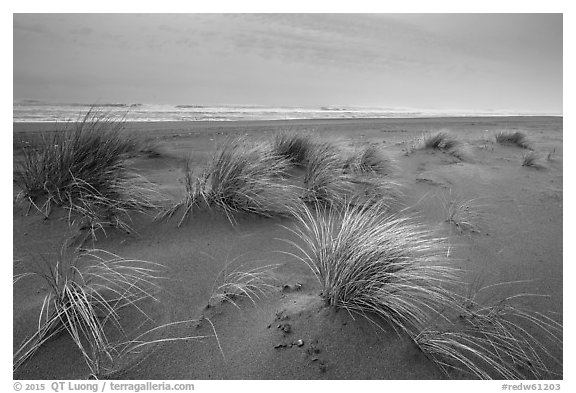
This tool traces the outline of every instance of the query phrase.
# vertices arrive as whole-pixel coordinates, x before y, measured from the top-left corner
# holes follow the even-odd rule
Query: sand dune
[[[151,320],[128,307],[120,316],[126,337],[134,337],[154,326],[185,321],[148,334],[146,340],[203,336],[199,338],[150,344],[108,366],[109,370],[99,377],[126,379],[470,379],[476,376],[455,370],[446,373],[405,334],[397,334],[389,321],[326,307],[320,294],[322,289],[309,267],[290,254],[298,251],[285,240],[299,241],[289,229],[296,224],[291,217],[266,218],[246,213],[234,214],[235,225],[218,209],[198,210],[179,227],[177,217],[158,221],[152,215],[132,214],[132,234],[109,227],[94,240],[82,234],[80,228],[70,228],[64,212],[56,209],[48,219],[16,203],[13,212],[14,275],[25,273],[54,263],[63,244],[74,235],[73,244],[105,250],[123,257],[156,262],[164,266],[155,299],[144,299],[138,303]],[[151,141],[157,154],[141,154],[129,159],[131,168],[157,185],[169,201],[176,202],[184,196],[184,178],[187,162],[196,174],[221,144],[233,136],[264,140],[281,131],[307,132],[346,150],[374,145],[394,159],[395,167],[391,180],[402,190],[401,204],[392,213],[409,216],[434,233],[447,239],[449,261],[461,270],[465,288],[475,289],[509,281],[514,283],[493,286],[478,294],[480,304],[492,304],[519,293],[534,295],[521,298],[522,306],[544,314],[562,324],[562,293],[563,131],[562,117],[519,117],[515,118],[475,118],[187,123],[127,123],[127,131]],[[16,379],[64,379],[87,378],[91,374],[72,340],[65,332],[45,344],[13,374]],[[14,284],[14,349],[35,330],[44,297],[49,288],[37,277],[25,277]],[[220,302],[213,296],[226,266],[244,271],[275,264],[273,285],[253,301],[238,295],[230,302]],[[521,166],[527,149],[496,142],[494,135],[501,130],[521,131],[528,137],[538,157],[538,167]],[[423,133],[445,130],[460,141],[464,155],[455,155],[451,149],[415,149]],[[44,124],[14,124],[14,162],[21,160],[21,148],[52,126]],[[560,362],[546,361],[550,371],[545,378],[562,378],[562,346],[548,348]],[[465,204],[451,223],[447,212],[454,201]],[[124,334],[113,329],[110,340],[123,341]],[[454,225],[469,219],[469,225]]]

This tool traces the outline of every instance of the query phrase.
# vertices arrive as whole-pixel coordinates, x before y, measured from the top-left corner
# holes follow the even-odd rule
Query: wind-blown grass
[[[439,131],[434,133],[426,133],[417,141],[413,148],[415,150],[424,150],[429,149],[442,151],[455,157],[461,160],[465,160],[469,157],[470,153],[465,143],[457,139],[449,133],[444,131]]]
[[[344,166],[346,170],[352,173],[369,174],[373,174],[383,176],[390,175],[396,170],[396,165],[394,161],[390,156],[385,154],[378,146],[370,145],[356,151],[344,161]]]
[[[242,297],[246,297],[254,304],[256,304],[256,300],[265,295],[276,287],[271,283],[275,281],[273,272],[279,265],[267,265],[247,270],[243,270],[241,266],[229,270],[229,263],[219,273],[215,281],[209,301],[209,305],[221,302],[229,302],[238,308],[237,299]]]
[[[522,166],[525,167],[540,169],[544,167],[542,165],[540,162],[540,157],[536,152],[532,151],[529,152],[523,155],[522,160]]]
[[[122,258],[114,254],[101,250],[92,249],[81,252],[64,252],[52,267],[48,261],[44,260],[44,269],[32,272],[47,284],[49,290],[44,298],[35,333],[24,341],[14,355],[13,366],[14,372],[37,352],[39,348],[51,339],[64,332],[68,333],[80,351],[92,374],[99,375],[102,371],[102,364],[114,361],[113,345],[108,340],[107,329],[113,328],[123,331],[120,322],[120,310],[126,307],[133,307],[147,317],[143,310],[139,307],[138,302],[148,298],[154,299],[154,294],[159,288],[157,282],[162,265],[146,261]]]
[[[307,165],[304,174],[304,194],[302,198],[305,202],[313,205],[332,206],[341,206],[348,203],[355,204],[363,204],[372,203],[377,200],[387,204],[389,208],[397,204],[401,195],[400,186],[389,179],[385,179],[373,169],[361,165],[351,164],[349,160],[344,159],[341,152],[332,144],[326,142],[317,145],[310,151]]]
[[[315,141],[311,134],[286,131],[275,134],[272,143],[272,148],[275,154],[288,160],[294,165],[301,167],[306,165],[309,152],[315,148]]]
[[[217,208],[223,211],[231,222],[234,222],[233,214],[239,212],[251,213],[267,217],[289,215],[291,211],[300,201],[296,187],[288,182],[284,177],[291,166],[290,161],[274,153],[268,145],[249,143],[244,140],[229,140],[216,153],[199,177],[194,178],[190,168],[187,168],[185,179],[186,187],[184,199],[163,213],[160,217],[168,217],[174,215],[178,210],[183,210],[179,225],[192,215],[194,209],[209,208]]]
[[[543,314],[531,311],[514,304],[514,300],[535,296],[523,293],[507,297],[489,305],[478,303],[475,293],[468,293],[466,297],[459,294],[462,288],[459,271],[448,261],[446,240],[436,237],[411,219],[386,215],[386,207],[374,204],[362,206],[348,205],[340,209],[331,208],[324,210],[317,208],[315,212],[306,207],[295,213],[297,228],[288,228],[297,236],[297,242],[289,242],[300,251],[294,255],[311,269],[322,288],[321,295],[327,305],[363,315],[370,319],[375,315],[387,322],[400,334],[407,334],[428,358],[449,375],[452,370],[458,370],[481,379],[502,378],[511,379],[548,377],[557,372],[552,365],[562,365],[554,356],[554,345],[561,349],[561,325]]]
[[[452,190],[448,194],[441,198],[444,207],[445,215],[445,220],[456,227],[461,232],[479,232],[479,226],[481,221],[480,206],[478,203],[478,199],[466,199],[455,196],[452,195]]]
[[[558,367],[561,371],[561,361],[555,357],[553,351],[562,348],[561,332],[563,326],[544,314],[529,310],[513,304],[516,299],[534,296],[527,294],[519,294],[502,299],[492,305],[482,305],[471,299],[467,299],[460,311],[460,321],[449,328],[437,329],[433,327],[426,327],[412,338],[425,355],[435,362],[448,374],[450,370],[455,369],[481,379],[537,379],[558,376]]]
[[[310,152],[307,165],[305,169],[304,180],[305,193],[303,199],[307,202],[341,205],[354,191],[354,183],[355,177],[344,170],[345,163],[336,147],[329,143],[323,143],[317,145],[313,152]]]
[[[55,206],[61,206],[68,210],[70,219],[77,216],[91,229],[94,236],[95,230],[110,225],[128,229],[129,211],[145,212],[149,209],[157,207],[161,198],[154,185],[142,177],[130,171],[126,163],[127,156],[138,148],[137,142],[123,134],[124,121],[109,117],[101,113],[89,111],[82,120],[73,123],[63,130],[50,133],[44,133],[34,146],[23,150],[23,160],[17,163],[13,181],[21,190],[16,198],[27,202],[48,217]]]
[[[456,281],[456,269],[447,262],[446,253],[447,248],[443,239],[430,236],[429,232],[408,218],[395,217],[386,214],[387,207],[377,203],[361,206],[346,205],[342,208],[319,209],[317,214],[305,207],[294,213],[299,226],[292,230],[301,242],[292,244],[301,251],[297,257],[309,266],[322,287],[322,295],[327,305],[366,315],[375,314],[387,321],[399,332],[409,332],[426,324],[429,314],[453,302],[452,292],[446,289]]]
[[[495,134],[495,139],[497,143],[508,145],[514,145],[526,149],[532,149],[532,146],[526,135],[523,133],[518,131],[514,132],[508,131],[501,131]]]
[[[440,131],[435,133],[429,133],[422,136],[422,149],[428,149],[445,150],[454,146],[457,142],[455,139],[451,138],[447,132]]]
[[[171,322],[149,329],[139,334],[135,337],[119,343],[112,346],[111,350],[117,363],[127,358],[132,355],[139,354],[147,347],[168,343],[201,339],[214,337],[225,361],[225,358],[219,338],[213,323],[209,318],[202,317],[198,319],[195,319]],[[154,338],[160,333],[173,328],[184,327],[188,330],[196,328],[204,320],[208,321],[214,334],[210,335],[188,335],[176,334],[168,335],[164,334],[158,338]],[[98,375],[92,374],[96,377],[101,376],[108,378],[116,376],[124,371],[123,369],[118,370],[113,368],[108,368]]]

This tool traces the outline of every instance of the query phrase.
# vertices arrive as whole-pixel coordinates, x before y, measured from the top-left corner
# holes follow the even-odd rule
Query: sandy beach
[[[309,267],[290,254],[297,252],[287,241],[298,241],[290,230],[295,221],[288,217],[267,218],[245,213],[235,214],[235,225],[218,209],[197,212],[179,227],[177,218],[154,221],[154,215],[132,214],[131,234],[111,227],[98,234],[97,240],[81,236],[81,229],[69,227],[66,212],[56,209],[48,218],[15,202],[13,210],[13,247],[15,276],[54,263],[63,244],[75,236],[76,245],[110,252],[123,257],[155,262],[163,265],[158,293],[138,304],[150,318],[131,310],[120,316],[126,337],[134,337],[145,328],[184,321],[152,333],[149,338],[207,336],[202,338],[154,343],[119,360],[105,378],[198,380],[217,379],[467,379],[475,376],[454,370],[446,374],[405,335],[398,334],[385,322],[325,306],[320,293],[322,288]],[[154,153],[137,155],[129,159],[129,167],[156,185],[169,202],[177,202],[185,196],[185,170],[187,163],[196,174],[226,141],[240,136],[256,141],[269,140],[280,131],[305,132],[345,150],[376,146],[393,159],[397,168],[391,176],[403,194],[395,213],[408,215],[450,244],[448,258],[461,270],[465,288],[491,287],[480,295],[483,303],[527,293],[521,304],[562,324],[563,130],[563,117],[465,117],[461,118],[263,121],[245,122],[127,122],[125,132],[150,142]],[[91,374],[75,345],[66,333],[49,340],[15,372],[14,379],[86,379]],[[225,266],[247,270],[276,264],[271,289],[253,301],[246,297],[236,297],[234,303],[215,301],[212,295]],[[37,277],[26,277],[13,284],[14,352],[36,327],[43,300],[49,288]],[[446,131],[464,143],[466,153],[462,158],[434,149],[413,150],[413,143],[425,133]],[[13,123],[13,156],[15,167],[22,158],[22,150],[42,133],[58,127],[50,123]],[[474,201],[474,230],[463,230],[446,220],[446,201]],[[496,143],[494,135],[501,130],[525,133],[539,159],[537,167],[522,166],[526,149]],[[560,363],[550,363],[550,379],[562,378],[562,345],[551,353]],[[124,335],[114,330],[110,338],[120,340]],[[14,195],[21,191],[14,185]]]

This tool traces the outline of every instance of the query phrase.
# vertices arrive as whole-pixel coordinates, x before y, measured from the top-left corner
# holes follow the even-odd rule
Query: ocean
[[[389,118],[459,117],[480,116],[528,116],[536,114],[499,111],[456,111],[420,110],[401,108],[351,107],[297,107],[226,105],[173,105],[112,103],[102,104],[83,104],[79,103],[65,104],[54,104],[28,100],[13,102],[13,122],[65,122],[78,120],[91,109],[100,111],[109,115],[122,117],[127,121],[227,121],[254,120],[330,119]],[[548,115],[557,116],[557,114],[537,114],[541,116]]]

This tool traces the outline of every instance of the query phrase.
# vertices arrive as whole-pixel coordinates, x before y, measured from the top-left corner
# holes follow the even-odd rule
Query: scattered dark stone
[[[284,324],[282,328],[282,331],[286,334],[287,334],[291,333],[292,329],[290,324]]]
[[[299,346],[297,347],[300,347],[304,345],[304,341],[301,339],[298,340],[292,344]]]
[[[317,340],[315,340],[315,341],[311,343],[309,348],[306,349],[306,353],[311,356],[319,354],[321,352],[320,348],[317,347]]]
[[[271,326],[271,324],[270,324],[267,326],[268,330]]]
[[[287,346],[287,344],[280,343],[280,344],[275,345],[274,347],[275,349],[286,348]]]
[[[311,360],[312,362],[317,361],[320,359],[318,358],[312,358]]]
[[[282,311],[278,312],[276,312],[276,320],[282,321],[283,320],[288,320],[289,318],[289,316],[288,315],[284,315],[284,312]]]

